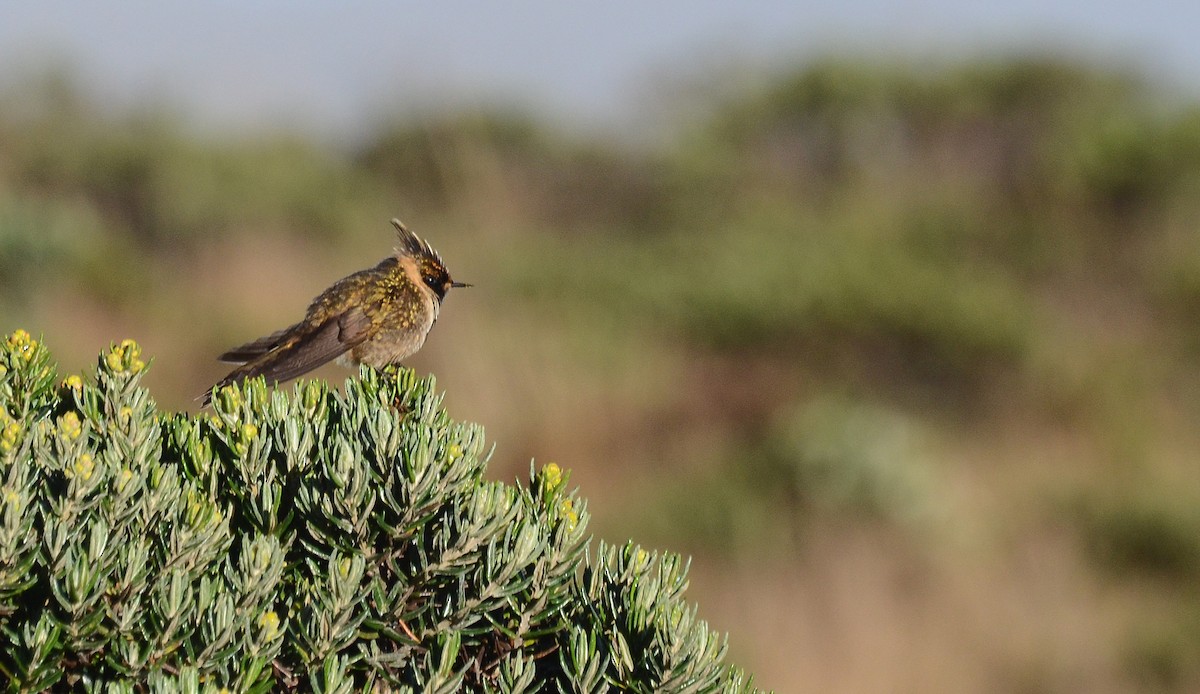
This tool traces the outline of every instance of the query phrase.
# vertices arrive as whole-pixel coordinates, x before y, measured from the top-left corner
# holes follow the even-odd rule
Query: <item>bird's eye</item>
[[[440,288],[442,283],[439,280],[439,278],[433,275],[425,275],[422,280],[432,289],[436,290]]]

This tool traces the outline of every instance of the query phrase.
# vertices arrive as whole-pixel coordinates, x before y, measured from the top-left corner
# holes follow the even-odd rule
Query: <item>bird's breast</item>
[[[352,351],[351,355],[355,361],[377,368],[400,362],[421,348],[434,321],[434,317],[431,310],[415,310],[411,311],[398,311],[382,320],[375,335],[356,346]]]

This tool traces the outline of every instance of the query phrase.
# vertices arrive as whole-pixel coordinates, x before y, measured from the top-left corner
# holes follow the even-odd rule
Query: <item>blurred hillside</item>
[[[215,354],[299,319],[309,300],[332,281],[377,261],[391,249],[390,217],[399,216],[440,251],[455,276],[477,287],[451,293],[429,341],[409,365],[436,374],[454,417],[483,423],[496,446],[491,473],[510,480],[536,458],[570,467],[604,538],[644,542],[695,555],[692,598],[762,686],[784,691],[1196,691],[1200,686],[1200,320],[1200,104],[1185,102],[1141,77],[1082,65],[1034,59],[962,64],[936,70],[832,60],[773,75],[760,90],[712,94],[655,148],[555,131],[524,112],[453,112],[386,123],[354,147],[339,149],[284,133],[232,140],[195,135],[167,108],[107,113],[62,75],[38,78],[0,95],[0,330],[42,333],[67,370],[83,369],[108,342],[134,336],[156,360],[147,381],[161,404],[182,409],[225,371]],[[340,381],[348,372],[330,366],[317,375]]]

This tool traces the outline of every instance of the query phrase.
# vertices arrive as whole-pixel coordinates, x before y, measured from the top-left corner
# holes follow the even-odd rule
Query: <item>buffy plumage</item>
[[[241,364],[201,396],[206,405],[217,390],[225,385],[262,375],[270,382],[281,382],[300,376],[334,359],[354,365],[365,364],[377,368],[398,363],[420,349],[438,316],[441,303],[450,288],[472,286],[453,281],[436,251],[397,220],[393,219],[400,243],[393,254],[372,268],[349,275],[322,292],[310,305],[303,320],[289,327],[226,352],[219,357],[220,361]]]

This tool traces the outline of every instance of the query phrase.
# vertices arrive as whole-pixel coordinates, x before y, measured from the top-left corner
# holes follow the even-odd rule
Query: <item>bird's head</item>
[[[410,258],[414,261],[422,283],[431,290],[440,302],[451,288],[468,287],[473,285],[453,281],[438,253],[426,242],[410,230],[397,218],[390,221],[397,230],[399,245],[396,249],[398,256]]]

